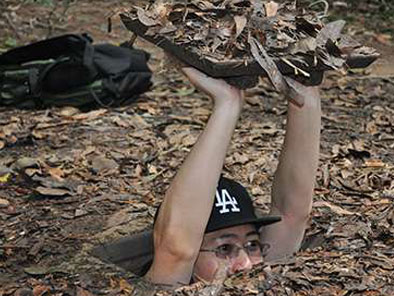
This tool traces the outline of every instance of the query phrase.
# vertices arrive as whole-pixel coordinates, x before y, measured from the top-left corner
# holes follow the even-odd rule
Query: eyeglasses
[[[200,252],[211,252],[215,253],[216,257],[223,259],[230,259],[237,258],[241,249],[247,253],[249,257],[254,258],[261,258],[265,256],[270,246],[269,244],[262,244],[257,240],[253,240],[246,243],[241,247],[235,244],[230,243],[226,243],[219,246],[213,249],[200,249]]]

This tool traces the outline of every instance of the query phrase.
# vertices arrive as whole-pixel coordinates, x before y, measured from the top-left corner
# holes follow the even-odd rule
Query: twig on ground
[[[21,37],[11,18],[8,13],[4,13],[3,15],[4,15],[9,25],[13,31],[18,40],[21,40]]]

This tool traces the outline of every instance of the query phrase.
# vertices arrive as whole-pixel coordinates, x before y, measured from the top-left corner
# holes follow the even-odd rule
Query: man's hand
[[[222,79],[218,79],[212,78],[194,68],[186,67],[182,68],[182,72],[186,75],[194,86],[201,91],[205,93],[213,99],[216,107],[220,107],[224,105],[231,104],[236,104],[241,108],[244,100],[244,92],[235,87],[230,85]]]

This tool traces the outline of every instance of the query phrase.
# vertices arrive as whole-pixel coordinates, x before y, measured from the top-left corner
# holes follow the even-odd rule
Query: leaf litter
[[[67,259],[71,253],[79,252],[89,236],[94,245],[102,232],[106,241],[149,227],[154,211],[171,179],[203,127],[200,123],[208,119],[209,102],[197,96],[178,96],[176,92],[169,94],[166,100],[154,96],[156,87],[138,105],[104,113],[98,117],[89,117],[79,125],[61,116],[61,109],[51,109],[46,139],[34,139],[34,149],[22,141],[46,115],[44,111],[35,112],[33,117],[28,111],[3,110],[2,121],[7,126],[7,119],[17,114],[24,119],[13,133],[17,139],[15,147],[9,146],[1,155],[2,171],[12,175],[1,186],[0,198],[7,201],[0,207],[1,233],[2,267],[9,276],[7,284],[18,279],[18,270],[38,266],[45,271],[65,260],[82,274],[91,274],[92,278],[85,280],[85,291],[108,290],[110,278],[102,270],[110,271],[117,276],[112,279],[113,291],[120,289],[121,280],[128,279],[132,287],[139,287],[134,277],[101,263],[102,271],[95,268],[97,261],[85,263],[80,257],[74,261]],[[315,199],[311,224],[302,250],[291,260],[258,267],[249,273],[235,275],[220,285],[199,284],[177,290],[180,295],[203,295],[215,292],[219,295],[280,295],[292,293],[300,295],[342,295],[347,292],[356,295],[390,295],[393,291],[392,279],[393,267],[393,221],[394,171],[392,158],[394,109],[392,97],[394,85],[390,79],[348,79],[344,89],[331,83],[344,78],[331,74],[323,88],[323,108],[326,115],[323,120],[321,168],[318,174]],[[249,186],[260,209],[267,212],[269,205],[269,190],[283,136],[285,102],[274,92],[266,92],[264,106],[247,103],[226,159],[225,172]],[[57,273],[55,278],[46,272],[41,275],[31,275],[35,282],[19,282],[18,287],[34,287],[49,283],[61,291],[66,283],[72,288],[75,282]],[[174,90],[185,85],[176,72],[172,72],[167,82]],[[70,195],[45,194],[52,190],[71,191]],[[37,190],[44,190],[41,198],[26,199]],[[37,244],[35,260],[29,254],[29,249]],[[130,123],[128,128],[118,125],[119,120]],[[169,295],[167,291],[152,291],[158,295]],[[3,295],[11,295],[8,291],[4,282]],[[92,169],[93,159],[98,163],[96,169]],[[263,84],[253,91],[262,92]],[[64,138],[64,143],[57,143],[59,137]]]

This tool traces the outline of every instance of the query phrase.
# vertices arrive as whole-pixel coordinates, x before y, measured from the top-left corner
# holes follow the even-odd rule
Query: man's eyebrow
[[[248,237],[249,236],[255,235],[259,236],[259,233],[256,231],[252,231],[248,233],[247,234],[246,236]]]
[[[230,233],[226,233],[216,238],[213,238],[213,240],[222,239],[234,238],[236,239],[240,237],[236,234]],[[247,232],[246,237],[250,236],[254,236],[254,235],[258,236],[260,234],[256,231],[252,231],[248,233]]]
[[[230,233],[226,234],[224,234],[216,238],[216,239],[220,239],[233,238],[238,238],[238,235]]]

